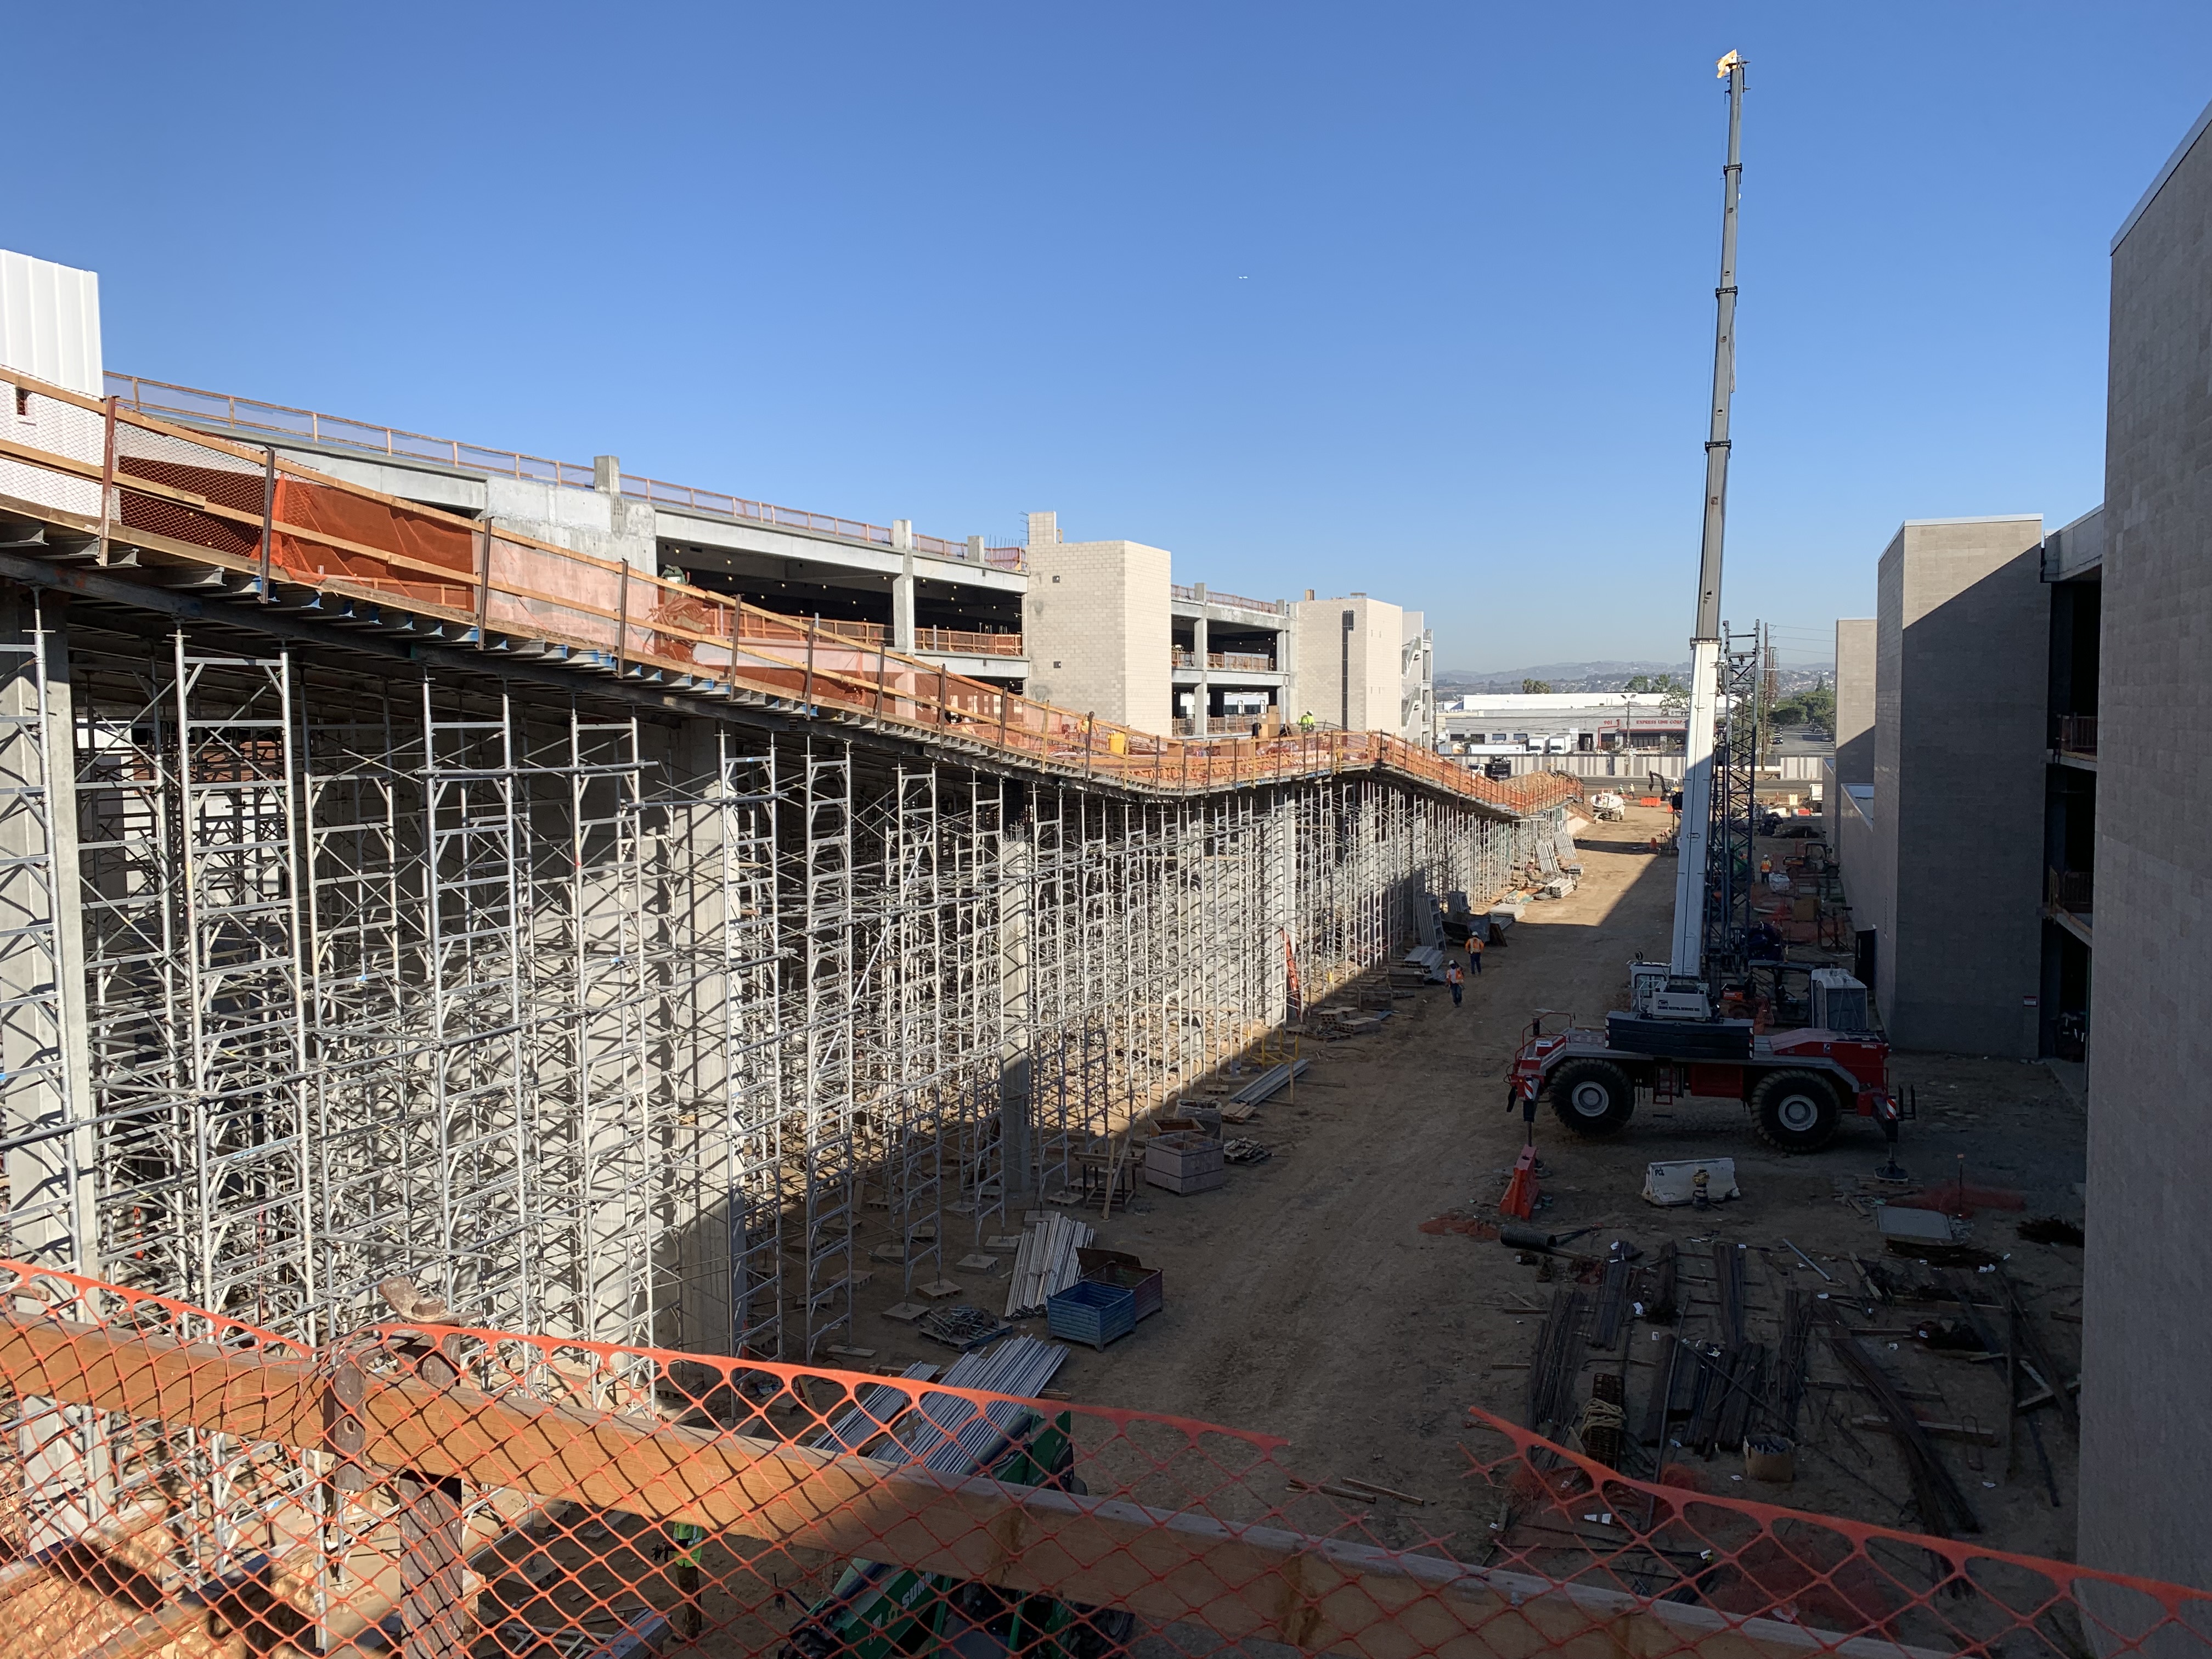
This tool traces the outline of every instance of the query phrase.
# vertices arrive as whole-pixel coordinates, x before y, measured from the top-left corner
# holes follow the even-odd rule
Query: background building
[[[1029,514],[1028,557],[1030,580],[1024,603],[1024,631],[1032,670],[1027,694],[1150,732],[1166,733],[1170,723],[1170,553],[1128,540],[1063,541],[1052,511]]]
[[[1863,623],[1838,629],[1837,843],[1860,945],[1860,973],[1870,979],[1887,1030],[1899,1047],[2034,1058],[2039,1051],[2043,851],[2039,826],[2044,813],[2050,600],[2041,577],[2042,521],[2036,514],[1906,521],[1879,560],[1870,700]],[[1843,776],[1865,764],[1862,728],[1871,701],[1871,790]]]
[[[1574,753],[1633,749],[1679,752],[1686,732],[1686,712],[1682,699],[1662,692],[1472,693],[1453,699],[1439,717],[1443,737],[1456,744],[1490,746],[1543,745],[1556,739]]]

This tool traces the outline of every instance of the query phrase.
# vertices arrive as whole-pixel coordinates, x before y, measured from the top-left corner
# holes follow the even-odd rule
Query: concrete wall
[[[2212,744],[2212,143],[2202,122],[2112,251],[2100,741],[2096,975],[2093,987],[2081,1452],[2078,1530],[2084,1564],[2212,1589],[2212,1534],[2203,1521],[2203,1477],[2212,1455],[2212,1238],[2203,1210],[2212,1181],[2212,773],[2200,760]]]
[[[1908,521],[1883,554],[1879,566],[1874,738],[1873,888],[1844,874],[1859,925],[1878,928],[1876,995],[1892,1041],[1904,1048],[2034,1058],[2038,1051],[2042,847],[2049,595],[2040,578],[2041,518],[2013,517]]]
[[[1836,700],[1834,768],[1838,785],[1871,785],[1874,781],[1874,726],[1877,623],[1874,618],[1839,619],[1835,624]],[[1839,848],[1842,831],[1838,789],[1830,790],[1825,805],[1830,847]]]
[[[1350,686],[1348,729],[1400,732],[1403,710],[1404,612],[1401,607],[1356,592],[1346,597],[1295,601],[1293,606],[1298,669],[1291,706],[1291,718],[1310,711],[1321,724],[1335,726],[1343,714],[1346,658],[1340,617],[1348,611],[1355,614],[1348,654]]]
[[[1059,539],[1055,514],[1032,514],[1029,549],[1030,586],[1023,605],[1025,648],[1030,667],[1030,696],[1162,735],[1171,730],[1170,555],[1167,550],[1124,540],[1067,542]]]
[[[629,500],[605,487],[588,491],[526,480],[492,477],[485,479],[486,514],[491,523],[593,557],[623,562],[648,574],[658,574],[655,510],[647,503]]]

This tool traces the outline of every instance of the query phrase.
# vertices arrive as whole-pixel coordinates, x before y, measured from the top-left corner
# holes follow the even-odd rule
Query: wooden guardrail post
[[[105,400],[103,454],[100,512],[97,563],[104,567],[110,562],[110,549],[116,499],[117,449],[117,417],[119,398],[111,396]]]
[[[487,522],[477,533],[479,550],[475,611],[476,647],[480,651],[487,648],[487,633],[491,579],[493,531]]]
[[[463,1481],[457,1476],[438,1476],[410,1468],[398,1470],[392,1483],[401,1505],[400,1619],[403,1659],[448,1659],[465,1652],[473,1624],[466,1597]],[[451,1391],[462,1377],[454,1335],[438,1333],[447,1312],[443,1301],[422,1297],[405,1279],[392,1279],[379,1287],[397,1312],[428,1328],[400,1338],[396,1349],[420,1382],[441,1392]]]
[[[276,453],[273,445],[265,447],[262,499],[262,517],[258,550],[258,602],[264,605],[273,602],[270,589],[273,544],[273,514],[276,475]]]

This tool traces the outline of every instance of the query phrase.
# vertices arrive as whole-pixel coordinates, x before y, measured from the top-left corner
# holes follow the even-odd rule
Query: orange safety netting
[[[1,1262],[0,1659],[273,1652],[581,1656],[676,1652],[875,1659],[939,1652],[1099,1659],[1130,1650],[1197,1654],[1261,1642],[1378,1659],[1566,1653],[1771,1659],[1842,1650],[1870,1659],[1966,1652],[2023,1656],[2201,1653],[2212,1632],[2212,1595],[1626,1477],[1482,1413],[1461,1444],[1389,1486],[1329,1468],[1329,1450],[1166,1416],[900,1378],[445,1326],[434,1304],[315,1350],[177,1302]]]
[[[251,575],[263,564],[283,580],[358,596],[478,629],[480,641],[502,634],[578,650],[599,668],[700,677],[711,684],[925,727],[1109,781],[1200,792],[1352,770],[1383,769],[1455,796],[1522,815],[1559,805],[1581,792],[1577,780],[1556,774],[1493,781],[1386,732],[1340,732],[1183,741],[1133,730],[1076,710],[1053,708],[823,625],[747,608],[733,599],[364,490],[240,447],[129,413],[112,422],[114,517],[125,536],[143,535],[165,562],[203,550],[214,566]],[[82,477],[84,463],[57,458],[60,469]]]

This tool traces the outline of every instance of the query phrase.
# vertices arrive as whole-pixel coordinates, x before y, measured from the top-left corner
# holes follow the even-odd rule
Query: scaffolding
[[[401,1274],[462,1319],[628,1346],[805,1358],[852,1341],[855,1287],[872,1273],[917,1299],[959,1279],[958,1258],[1010,1230],[1019,1202],[1091,1190],[1133,1124],[1342,986],[1410,947],[1430,896],[1498,891],[1556,824],[1355,772],[1155,797],[1062,780],[1026,780],[815,725],[775,731],[671,714],[467,665],[368,665],[242,647],[240,629],[141,632],[79,618],[58,634],[27,603],[0,647],[0,962],[6,963],[9,1248],[321,1341],[380,1315],[380,1282]]]

